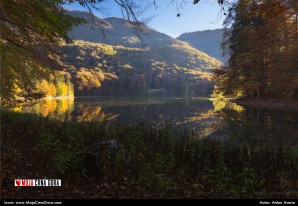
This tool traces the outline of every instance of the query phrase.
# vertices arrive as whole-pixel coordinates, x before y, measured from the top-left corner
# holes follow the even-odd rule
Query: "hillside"
[[[80,24],[70,32],[70,36],[75,40],[72,44],[65,44],[60,46],[57,51],[62,54],[60,60],[60,65],[63,65],[63,75],[69,77],[74,86],[74,93],[76,96],[85,95],[97,96],[104,95],[200,95],[206,95],[211,93],[213,86],[211,79],[213,69],[219,67],[221,63],[215,59],[202,52],[195,49],[185,42],[173,38],[144,26],[145,30],[140,39],[135,36],[128,21],[117,18],[98,19],[98,21],[92,22],[90,17],[86,12],[69,12],[75,16],[83,17],[91,23]],[[102,24],[102,28],[106,36],[103,36],[102,30],[95,27],[97,23]]]
[[[144,25],[142,26],[143,32],[137,35],[141,38],[138,38],[129,21],[127,20],[115,17],[112,17],[104,19],[97,18],[96,20],[92,19],[88,13],[80,11],[69,11],[69,14],[76,17],[84,18],[89,23],[82,24],[73,28],[69,33],[70,37],[75,40],[80,40],[97,43],[102,43],[112,45],[114,46],[121,45],[128,47],[145,47],[162,46],[170,44],[174,39],[167,35],[159,32]]]
[[[98,43],[93,43],[81,41],[75,41],[74,44],[63,45],[59,48],[59,52],[64,53],[64,57],[60,59],[65,68],[64,72],[69,73],[72,77],[72,82],[74,83],[75,95],[132,95],[145,94],[152,95],[163,94],[172,95],[176,94],[185,95],[203,95],[210,94],[213,88],[213,83],[210,82],[212,70],[220,65],[218,61],[209,57],[209,56],[192,48],[188,44],[181,42],[177,42],[167,47],[150,49],[132,48],[120,46],[114,46]]]
[[[220,48],[223,36],[223,30],[219,29],[215,29],[217,30],[209,30],[193,32],[185,33],[179,36],[177,39],[187,42],[193,47],[221,61],[222,62],[226,62],[228,57],[226,56],[222,57],[222,51]]]

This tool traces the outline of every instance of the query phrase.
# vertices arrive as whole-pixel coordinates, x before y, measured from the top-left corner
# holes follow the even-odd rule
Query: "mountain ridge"
[[[70,38],[76,40],[82,40],[97,43],[103,43],[115,46],[120,45],[137,48],[135,47],[158,46],[168,44],[175,39],[165,34],[148,27],[147,25],[142,24],[142,32],[136,34],[136,31],[133,30],[130,22],[124,19],[116,17],[110,17],[103,19],[98,18],[94,19],[86,12],[78,11],[68,11],[69,14],[76,17],[84,18],[89,23],[82,24],[73,28],[69,33]],[[87,29],[89,32],[80,32]],[[99,28],[100,24],[103,27]]]
[[[215,29],[213,30],[209,30],[190,32],[184,33],[180,35],[177,39],[187,42],[193,47],[208,54],[208,55],[217,59],[224,63],[226,63],[228,58],[227,56],[222,56],[221,44],[223,37],[223,29]]]
[[[132,29],[131,23],[128,20],[117,17],[110,17],[102,19],[96,17],[97,23],[92,18],[87,12],[79,11],[68,11],[70,15],[86,19],[89,23],[75,27],[69,34],[70,37],[75,40],[82,40],[97,43],[102,43],[112,45],[114,46],[121,45],[135,48],[163,46],[173,43],[177,41],[182,41],[188,43],[192,47],[222,62],[226,62],[228,57],[222,57],[222,51],[220,48],[223,33],[223,29],[207,30],[183,33],[179,37],[175,38],[169,36],[156,30],[151,28],[146,25],[142,25],[143,32],[136,34]],[[97,30],[91,27],[98,28],[97,22],[98,23],[101,24],[101,29]],[[88,32],[81,33],[81,30],[88,28]]]

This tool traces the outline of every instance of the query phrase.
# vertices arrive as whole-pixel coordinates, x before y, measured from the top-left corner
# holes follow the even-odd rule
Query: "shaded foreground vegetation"
[[[1,171],[2,183],[1,190],[3,198],[149,198],[297,198],[298,150],[297,141],[285,139],[276,143],[276,139],[268,140],[270,136],[265,128],[260,131],[255,121],[242,120],[237,112],[225,111],[223,115],[227,123],[222,130],[229,129],[229,136],[227,140],[209,137],[201,138],[199,134],[179,131],[172,127],[167,125],[157,128],[141,125],[111,125],[107,122],[62,122],[29,114],[24,114],[1,111]],[[14,178],[53,178],[62,179],[62,188],[22,188],[13,186]],[[113,139],[119,146],[115,147],[101,147],[101,151],[96,153],[91,149],[101,144],[93,144]],[[274,122],[273,115],[269,120],[259,115],[259,120],[263,122]],[[274,128],[279,135],[278,128]],[[238,132],[232,133],[233,129]]]

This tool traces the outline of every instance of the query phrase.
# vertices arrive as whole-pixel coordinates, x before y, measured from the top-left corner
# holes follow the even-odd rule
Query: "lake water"
[[[277,111],[263,110],[247,109],[230,102],[218,100],[211,100],[207,97],[192,97],[186,98],[182,96],[175,97],[110,97],[90,98],[84,97],[72,99],[56,100],[45,100],[33,106],[26,106],[14,109],[24,112],[36,113],[46,117],[57,119],[61,121],[75,121],[79,122],[86,121],[105,121],[111,124],[137,124],[142,123],[155,126],[162,125],[170,125],[179,129],[195,132],[199,132],[204,135],[212,135],[222,138],[226,138],[229,136],[237,136],[240,140],[255,139],[262,136],[271,140],[275,138],[281,140],[289,138],[297,142],[298,134],[298,113],[293,112],[289,113]]]

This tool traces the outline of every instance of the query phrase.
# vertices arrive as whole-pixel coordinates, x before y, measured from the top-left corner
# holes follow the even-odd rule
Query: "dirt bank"
[[[232,102],[234,102],[242,106],[255,108],[260,109],[278,110],[285,111],[293,111],[298,112],[298,100],[296,99],[270,99],[256,98],[250,99],[252,98],[243,98],[241,99],[237,99]]]

